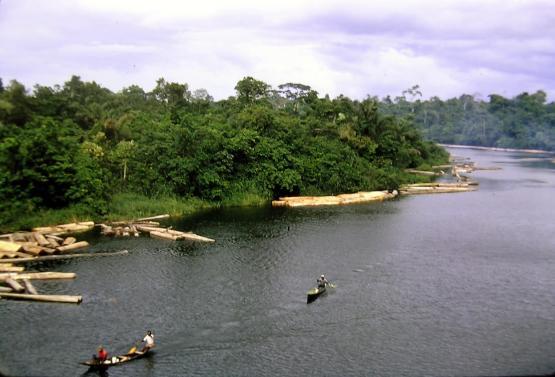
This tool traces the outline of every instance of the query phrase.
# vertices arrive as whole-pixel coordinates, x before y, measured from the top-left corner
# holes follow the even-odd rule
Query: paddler
[[[323,273],[317,280],[318,288],[325,288],[329,283],[325,277],[325,276]]]
[[[145,336],[142,341],[145,344],[141,351],[143,353],[148,351],[155,346],[154,339],[154,333],[153,335],[152,331],[148,330]]]

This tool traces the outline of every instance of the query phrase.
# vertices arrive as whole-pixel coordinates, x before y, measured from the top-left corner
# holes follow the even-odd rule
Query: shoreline
[[[518,152],[534,154],[555,154],[555,151],[550,151],[531,149],[504,148],[494,147],[473,146],[469,145],[444,144],[439,143],[437,145],[448,148],[472,149],[483,150],[493,151],[512,152]]]

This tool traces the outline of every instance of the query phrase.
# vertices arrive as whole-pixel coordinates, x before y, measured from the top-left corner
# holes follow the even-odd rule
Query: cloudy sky
[[[117,91],[134,83],[150,91],[158,78],[189,84],[191,89],[205,88],[217,100],[234,94],[234,85],[245,76],[252,76],[273,86],[288,82],[305,83],[320,93],[334,97],[341,94],[360,100],[368,95],[397,96],[405,89],[418,83],[425,98],[433,96],[448,98],[467,93],[486,98],[491,92],[511,97],[525,91],[532,92],[541,89],[547,92],[551,102],[555,99],[555,3],[551,0],[467,0],[463,1],[369,0],[281,0],[277,1],[249,0],[213,0],[191,1],[167,0],[0,0],[0,75],[5,85],[14,78],[31,88],[34,84],[49,85],[62,84],[74,74]]]

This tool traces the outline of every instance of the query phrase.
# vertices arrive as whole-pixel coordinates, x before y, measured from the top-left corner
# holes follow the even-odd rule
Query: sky
[[[131,85],[138,85],[148,91],[154,87],[157,79],[188,84],[191,90],[205,88],[216,100],[235,95],[235,84],[244,77],[251,76],[276,88],[280,84],[292,82],[309,85],[321,95],[329,94],[332,98],[342,94],[353,99],[362,99],[368,96],[399,96],[406,89],[419,84],[424,99],[436,96],[444,99],[470,94],[482,99],[493,93],[510,98],[524,92],[546,91],[549,101],[555,100],[555,2],[551,0],[467,0],[463,1],[393,0],[380,1],[368,0],[291,0],[269,1],[260,0],[194,1],[164,0],[0,0],[0,76],[5,86],[14,78],[30,89],[36,84],[49,86],[62,85],[74,74],[86,81],[94,81],[116,92]]]

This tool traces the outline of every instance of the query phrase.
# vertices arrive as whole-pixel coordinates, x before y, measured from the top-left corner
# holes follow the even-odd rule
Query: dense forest
[[[426,100],[419,99],[422,95],[418,85],[404,91],[402,95],[393,99],[386,97],[380,101],[380,110],[385,113],[410,118],[426,139],[441,143],[504,148],[535,149],[555,151],[555,102],[547,103],[546,93],[541,91],[531,94],[525,92],[511,99],[495,94],[491,94],[488,101],[478,99],[471,95],[464,95],[444,101],[436,97]]]
[[[359,101],[342,96],[334,99],[322,98],[307,85],[288,83],[273,89],[266,83],[247,76],[236,84],[236,96],[215,102],[205,89],[191,91],[187,85],[159,79],[151,93],[133,85],[115,93],[93,82],[85,82],[74,76],[62,86],[49,87],[36,85],[31,92],[15,79],[5,86],[0,83],[0,227],[12,226],[16,220],[41,210],[75,208],[78,215],[101,215],[112,212],[113,196],[131,192],[133,201],[149,198],[195,199],[210,203],[236,204],[270,199],[283,195],[334,194],[361,190],[392,189],[412,178],[402,170],[446,161],[447,155],[443,149],[423,139],[410,120],[379,112],[379,102],[372,98]]]

